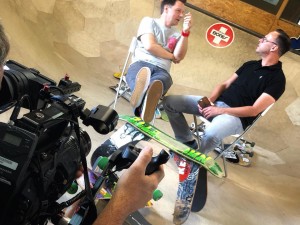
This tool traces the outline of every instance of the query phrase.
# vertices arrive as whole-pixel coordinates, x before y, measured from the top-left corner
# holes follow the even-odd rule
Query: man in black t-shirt
[[[225,137],[242,132],[247,126],[251,124],[256,117],[260,113],[273,103],[278,100],[285,90],[285,78],[279,58],[289,50],[290,46],[290,39],[284,31],[279,29],[271,32],[264,37],[260,39],[256,51],[262,60],[246,62],[228,79],[215,87],[209,98],[212,105],[204,108],[199,107],[197,102],[203,96],[179,95],[173,95],[165,97],[163,101],[164,107],[168,116],[175,135],[176,139],[196,149],[198,144],[194,139],[183,113],[201,115],[212,122],[205,130],[205,132],[201,140],[201,145],[199,149],[202,153],[207,153],[217,147]]]

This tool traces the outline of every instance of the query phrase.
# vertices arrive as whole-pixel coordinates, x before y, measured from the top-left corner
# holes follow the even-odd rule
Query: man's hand
[[[175,58],[174,54],[173,56],[172,61],[175,65],[176,64],[180,63],[181,60]]]
[[[140,208],[144,207],[147,202],[152,198],[152,193],[157,187],[159,183],[164,177],[164,173],[162,165],[159,170],[148,176],[145,173],[146,168],[152,158],[153,150],[149,147],[145,147],[141,152],[136,160],[124,174],[120,178],[117,184],[117,187],[113,196],[114,200],[119,201],[122,205],[126,205],[127,211],[132,212]]]
[[[214,106],[210,106],[203,108],[202,108],[198,105],[199,112],[203,115],[204,118],[208,119],[215,116],[222,114],[223,114],[223,108],[220,108],[213,105]]]
[[[141,152],[138,157],[135,161],[130,167],[120,178],[118,182],[112,198],[94,223],[94,225],[121,225],[129,214],[135,211],[140,208],[144,207],[148,201],[152,198],[152,194],[164,176],[163,165],[160,166],[159,170],[150,175],[145,175],[146,168],[152,158],[153,152],[152,148],[146,146]]]
[[[188,31],[189,33],[192,26],[192,14],[189,12],[186,14],[185,15],[183,23],[183,32],[187,33]]]

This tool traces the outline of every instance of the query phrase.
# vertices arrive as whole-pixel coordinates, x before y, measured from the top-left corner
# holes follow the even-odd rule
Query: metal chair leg
[[[225,154],[223,154],[222,157],[223,162],[224,174],[224,178],[226,178],[228,174],[227,173],[227,164],[225,156]],[[224,152],[224,143],[223,142],[221,143],[222,149]]]
[[[120,91],[122,82],[126,82],[124,79],[123,81],[124,77],[125,71],[127,67],[129,60],[132,54],[134,54],[134,51],[136,47],[137,43],[137,38],[135,37],[133,37],[131,42],[127,56],[121,73],[120,80],[118,85],[118,89],[114,100],[109,106],[111,106],[113,103],[113,109],[117,108],[116,107],[117,102],[118,98],[122,96],[125,92],[125,91],[121,94],[118,92]]]
[[[196,134],[197,138],[198,148],[200,147],[200,136],[198,130],[198,126],[197,119],[196,115],[193,115],[195,126],[195,131],[197,135]]]

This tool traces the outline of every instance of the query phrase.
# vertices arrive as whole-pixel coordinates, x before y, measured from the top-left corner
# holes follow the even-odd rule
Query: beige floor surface
[[[238,224],[251,225],[261,224],[266,225],[300,225],[300,201],[300,184],[298,175],[290,173],[288,168],[299,168],[299,166],[285,161],[279,157],[273,149],[274,141],[274,135],[264,130],[259,130],[255,140],[257,143],[254,149],[255,153],[251,167],[244,167],[228,164],[229,176],[225,179],[220,179],[208,174],[208,197],[206,207],[200,213],[192,213],[185,225],[234,225]],[[13,3],[6,5],[4,0],[0,5],[0,13],[12,44],[10,57],[19,60],[29,66],[37,66],[47,73],[52,78],[57,80],[63,75],[60,71],[71,71],[80,75],[71,78],[82,84],[82,90],[77,94],[86,101],[89,108],[99,104],[108,105],[114,98],[114,93],[107,87],[118,82],[112,75],[113,68],[109,65],[99,68],[98,64],[99,58],[88,60],[73,50],[63,46],[56,42],[55,46],[47,45],[48,37],[41,32],[37,36],[34,31],[35,25],[19,17],[12,7]],[[178,176],[175,164],[170,161],[165,165],[165,177],[159,187],[165,196],[151,208],[147,208],[140,210],[149,222],[155,225],[172,224],[172,216],[177,188]],[[87,130],[93,141],[93,150],[111,135],[100,135],[89,126]],[[127,101],[120,99],[117,106],[117,112],[123,114],[131,114],[131,110]],[[123,46],[107,43],[107,51],[113,47],[120,47],[122,54],[118,51],[112,52],[110,60],[121,57],[127,50]],[[172,93],[184,93],[201,92],[198,90],[191,90],[175,84],[172,89]],[[159,128],[172,135],[170,124],[164,121],[157,120],[155,125]],[[299,157],[299,152],[295,147],[288,155],[282,154],[292,162],[294,158]],[[64,58],[53,51],[53,47],[64,49]],[[290,146],[298,146],[299,138],[291,138]],[[1,121],[7,121],[10,115],[6,114],[0,116]],[[155,143],[151,142],[157,152],[162,147]],[[295,136],[300,135],[287,131],[286,135]],[[72,65],[64,59],[67,58],[76,63]]]

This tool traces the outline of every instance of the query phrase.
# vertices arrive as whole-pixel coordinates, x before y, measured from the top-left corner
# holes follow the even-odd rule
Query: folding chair
[[[254,121],[240,134],[232,135],[235,139],[231,144],[227,145],[224,144],[224,140],[222,140],[219,150],[219,154],[214,158],[217,159],[221,157],[222,157],[224,170],[224,177],[227,177],[227,171],[226,160],[224,155],[229,152],[233,151],[234,147],[237,145],[240,140],[244,140],[243,137],[257,122],[257,121],[265,115],[274,104],[275,103],[273,103],[258,115]],[[192,129],[192,131],[196,137],[199,145],[200,147],[201,141],[201,135],[199,134],[199,130],[201,130],[205,133],[205,127],[209,126],[210,123],[211,122],[204,118],[205,117],[193,115],[194,119],[194,125],[191,125]],[[198,119],[202,120],[200,124],[197,123],[197,119]],[[253,155],[253,152],[247,152],[250,156]]]
[[[134,55],[137,44],[137,38],[135,37],[133,37],[129,48],[127,57],[124,64],[120,77],[120,81],[119,82],[116,86],[110,87],[112,89],[116,91],[115,100],[108,105],[109,107],[113,105],[113,109],[115,109],[117,101],[120,97],[123,97],[130,102],[131,94],[130,88],[129,88],[125,78],[125,71],[126,71],[129,60],[129,58],[133,55]],[[154,117],[154,120],[150,123],[153,125],[154,125],[155,119]],[[158,105],[158,107],[160,106],[162,105]]]
[[[113,109],[115,109],[117,101],[119,98],[127,94],[129,99],[130,99],[131,96],[130,89],[128,86],[124,75],[129,61],[129,59],[134,53],[137,43],[137,38],[135,37],[133,37],[128,51],[127,57],[124,64],[121,74],[119,83],[112,89],[115,89],[117,93],[116,93],[114,101],[109,104],[109,106],[113,105]]]

